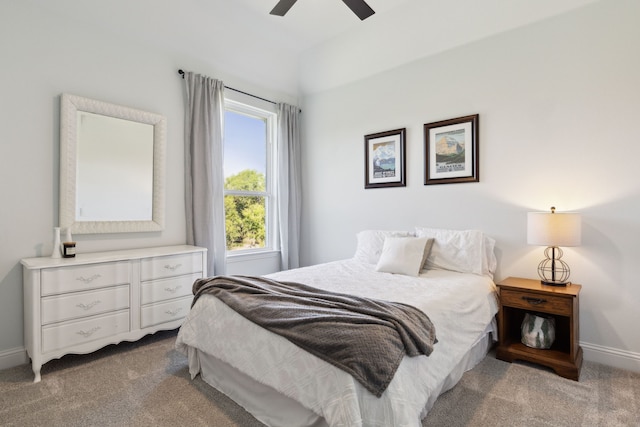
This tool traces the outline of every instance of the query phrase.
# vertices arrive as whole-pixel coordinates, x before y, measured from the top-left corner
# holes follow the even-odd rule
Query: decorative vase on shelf
[[[62,257],[61,250],[61,244],[60,227],[54,227],[54,237],[53,248],[51,256],[51,258],[60,258]]]
[[[544,316],[530,313],[526,313],[521,326],[521,342],[528,347],[539,349],[549,349],[555,340],[555,318],[548,316]]]

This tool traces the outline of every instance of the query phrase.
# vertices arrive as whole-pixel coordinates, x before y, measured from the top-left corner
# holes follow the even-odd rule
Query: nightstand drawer
[[[503,306],[512,307],[560,315],[571,316],[573,299],[567,297],[563,297],[547,294],[543,294],[500,288],[500,299]]]

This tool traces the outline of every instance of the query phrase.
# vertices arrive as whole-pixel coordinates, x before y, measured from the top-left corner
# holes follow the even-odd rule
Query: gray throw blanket
[[[280,282],[261,277],[237,276],[217,276],[196,280],[193,286],[194,304],[202,294],[212,294],[244,317],[266,329],[282,336],[303,349],[350,374],[375,396],[380,397],[391,381],[404,355],[413,356],[430,355],[436,342],[435,329],[428,316],[415,307],[399,303],[383,301],[326,291],[294,282]]]

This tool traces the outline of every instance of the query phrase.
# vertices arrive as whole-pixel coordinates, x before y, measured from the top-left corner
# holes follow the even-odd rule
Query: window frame
[[[226,250],[227,258],[264,254],[279,250],[277,243],[278,226],[277,221],[276,161],[277,133],[277,112],[276,105],[246,96],[230,96],[225,93],[224,108],[224,114],[228,111],[263,120],[266,124],[266,150],[265,191],[263,192],[223,189],[223,196],[257,196],[264,197],[265,203],[265,247],[244,249]]]

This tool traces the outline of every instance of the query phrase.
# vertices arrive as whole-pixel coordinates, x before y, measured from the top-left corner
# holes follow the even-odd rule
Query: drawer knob
[[[534,298],[526,296],[522,296],[522,299],[532,305],[539,305],[543,303],[547,302],[547,300],[540,298]]]
[[[76,332],[77,334],[81,335],[85,338],[88,338],[96,332],[101,329],[99,326],[97,326],[87,331],[79,330],[81,331]]]
[[[78,277],[76,280],[80,281],[86,284],[89,284],[95,280],[101,277],[101,275],[100,274],[96,274],[92,276],[86,278],[83,276]]]
[[[172,288],[168,287],[164,288],[165,290],[166,291],[172,294],[175,294],[182,286],[180,285],[178,285]]]
[[[165,311],[165,313],[173,317],[174,317],[179,314],[182,310],[182,308],[176,308],[178,309],[170,310]]]
[[[170,270],[170,271],[174,271],[176,270],[182,266],[182,264],[178,263],[180,264],[170,265],[165,265],[164,268]]]
[[[96,300],[86,304],[82,303],[75,305],[78,307],[86,311],[90,310],[92,308],[98,304],[102,303],[101,302],[100,300]]]

